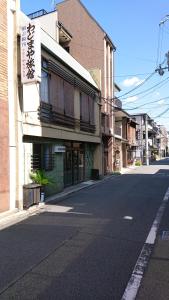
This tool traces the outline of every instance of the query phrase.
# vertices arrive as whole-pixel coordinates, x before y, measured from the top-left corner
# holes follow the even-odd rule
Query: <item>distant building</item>
[[[142,162],[142,163],[146,163],[146,130],[148,131],[147,132],[148,153],[147,153],[149,161],[153,161],[153,160],[158,158],[165,157],[166,156],[167,148],[167,132],[164,126],[161,126],[155,123],[153,119],[151,119],[149,115],[145,113],[140,113],[133,115],[137,123],[136,132],[136,141],[137,145],[136,158]]]
[[[114,129],[114,136],[115,140],[114,145],[114,169],[116,170],[120,170],[129,166],[134,165],[136,157],[136,151],[137,147],[136,142],[136,124],[137,124],[134,118],[125,111],[122,107],[122,103],[119,99],[115,97],[114,104],[114,118],[115,122]]]
[[[164,125],[158,125],[158,130],[159,128],[157,136],[158,144],[158,152],[159,158],[166,157],[168,154],[168,134],[167,130]]]

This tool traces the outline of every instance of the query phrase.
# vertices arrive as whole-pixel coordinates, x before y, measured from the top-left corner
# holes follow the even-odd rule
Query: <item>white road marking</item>
[[[135,266],[130,279],[125,290],[121,300],[133,300],[135,299],[139,289],[144,272],[149,260],[156,237],[158,229],[168,201],[169,199],[169,188],[168,188],[163,199],[151,228],[138,259]]]
[[[123,219],[128,220],[133,220],[133,217],[129,216],[124,216]]]

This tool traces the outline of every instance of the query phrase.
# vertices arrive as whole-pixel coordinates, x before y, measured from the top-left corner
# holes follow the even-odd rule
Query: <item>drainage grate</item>
[[[169,240],[169,231],[163,231],[162,234],[161,239],[164,240]]]

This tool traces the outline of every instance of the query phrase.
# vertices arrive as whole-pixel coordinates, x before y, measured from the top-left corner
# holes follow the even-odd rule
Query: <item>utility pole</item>
[[[167,65],[168,66],[162,67],[160,63],[159,66],[155,71],[156,73],[157,71],[160,76],[163,76],[165,72],[165,70],[168,70],[169,72],[169,51],[165,54],[167,61]],[[169,15],[166,15],[164,18],[159,24],[160,27],[166,23],[164,22],[168,22],[169,20]]]
[[[149,163],[149,154],[148,139],[148,118],[146,117],[148,117],[146,113],[145,115],[145,145],[146,159],[146,164],[148,167]]]
[[[159,75],[162,76],[164,75],[166,69],[167,70],[169,71],[169,51],[165,54],[167,61],[167,66],[165,67],[161,67],[161,63],[159,66],[155,71],[156,73],[157,71]]]

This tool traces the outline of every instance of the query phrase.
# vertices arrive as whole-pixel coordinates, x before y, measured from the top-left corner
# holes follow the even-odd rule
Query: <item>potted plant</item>
[[[40,198],[41,202],[44,202],[45,194],[45,186],[50,184],[54,184],[53,183],[52,179],[45,174],[44,170],[37,170],[33,172],[30,175],[31,180],[35,183],[40,185],[41,187],[41,193]]]

